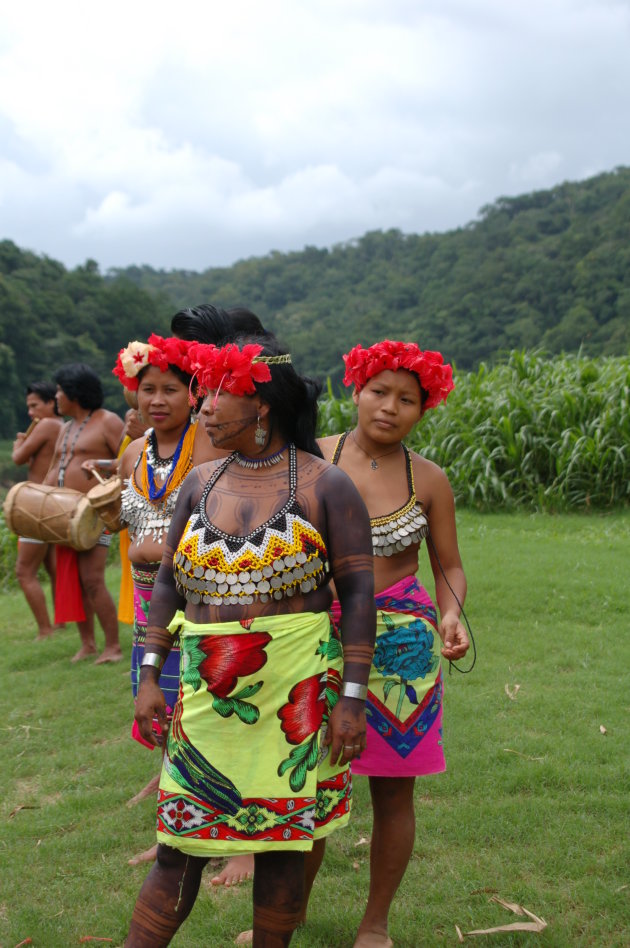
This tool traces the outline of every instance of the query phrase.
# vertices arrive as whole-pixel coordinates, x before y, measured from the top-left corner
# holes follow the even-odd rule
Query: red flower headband
[[[148,365],[156,366],[163,372],[167,371],[170,366],[175,366],[187,374],[194,374],[191,367],[190,350],[194,343],[174,337],[163,338],[153,333],[147,343],[136,341],[130,342],[126,348],[120,350],[115,367],[112,371],[127,389],[134,391],[138,388],[139,382],[137,377],[141,370]]]
[[[260,355],[263,348],[260,344],[247,344],[240,348],[235,343],[230,343],[220,348],[211,345],[196,343],[191,350],[190,355],[191,370],[197,377],[199,394],[205,394],[211,390],[223,390],[235,396],[252,395],[256,392],[255,383],[267,382],[271,380],[270,364],[291,363],[291,355],[268,356]]]
[[[421,386],[428,394],[423,408],[431,408],[446,400],[449,393],[454,387],[451,364],[445,363],[440,352],[423,351],[414,343],[385,340],[365,349],[359,344],[343,357],[346,368],[343,383],[347,386],[354,385],[359,392],[368,380],[386,370],[396,371],[402,369],[412,372],[417,376]]]

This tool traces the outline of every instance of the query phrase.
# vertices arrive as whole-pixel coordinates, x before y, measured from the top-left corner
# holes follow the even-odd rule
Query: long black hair
[[[318,381],[298,374],[291,363],[270,364],[271,380],[267,382],[255,383],[256,392],[270,407],[271,423],[279,428],[282,435],[288,442],[292,442],[299,448],[321,458],[323,454],[316,440],[318,409],[317,401],[323,385]],[[236,341],[240,348],[246,343],[256,343],[262,346],[261,356],[274,356],[287,354],[288,350],[279,343],[275,336],[270,334],[264,337],[256,336],[239,336]]]

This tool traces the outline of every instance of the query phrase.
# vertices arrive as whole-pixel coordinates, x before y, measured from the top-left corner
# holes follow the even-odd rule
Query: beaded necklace
[[[188,422],[174,454],[168,462],[163,459],[156,461],[157,442],[153,450],[152,442],[153,428],[148,432],[143,449],[137,460],[122,496],[121,520],[127,524],[134,541],[141,542],[147,536],[160,544],[170,524],[181,485],[192,467],[192,457],[198,422]],[[166,477],[160,489],[155,485],[155,473]],[[137,483],[136,474],[140,466],[140,484]]]
[[[270,455],[263,457],[251,457],[244,455],[239,452],[234,452],[234,459],[239,466],[250,469],[259,469],[263,467],[271,467],[281,462],[284,458],[284,452],[289,445],[286,444],[276,452]]]
[[[155,431],[153,428],[150,436],[149,457],[148,462],[153,471],[154,475],[165,480],[171,471],[174,453],[165,458],[160,456]]]
[[[195,424],[189,419],[181,435],[175,451],[170,459],[158,459],[157,452],[157,440],[153,429],[149,429],[142,454],[141,487],[143,492],[151,502],[155,502],[166,498],[181,482],[192,466],[192,453],[195,435]],[[155,482],[155,473],[166,477],[163,483],[159,488]]]
[[[72,422],[65,432],[62,444],[58,475],[58,486],[63,488],[65,481],[65,473],[74,456],[75,446],[82,431],[92,416],[92,411],[90,411],[80,424],[76,430],[75,434],[68,451],[68,440],[72,426]]]

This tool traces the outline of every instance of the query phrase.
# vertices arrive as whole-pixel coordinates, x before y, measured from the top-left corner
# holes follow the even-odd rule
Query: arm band
[[[368,689],[366,685],[362,685],[352,682],[343,682],[341,692],[342,697],[354,698],[365,701],[368,693]]]
[[[160,672],[164,664],[164,658],[159,653],[153,652],[145,652],[141,662],[141,667],[146,666],[151,666],[157,668]]]

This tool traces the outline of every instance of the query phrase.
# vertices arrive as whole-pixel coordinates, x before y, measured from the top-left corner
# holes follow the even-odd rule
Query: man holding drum
[[[27,480],[38,484],[43,482],[50,465],[58,435],[62,426],[62,420],[56,415],[55,386],[49,382],[35,382],[27,387],[26,403],[30,424],[26,432],[18,433],[13,444],[12,459],[15,464],[28,466]],[[20,537],[18,541],[16,576],[38,626],[37,640],[41,640],[53,633],[53,627],[50,621],[44,593],[38,579],[39,566],[43,563],[50,577],[54,596],[55,582],[55,548],[42,540]]]
[[[80,362],[61,367],[55,375],[57,386],[56,401],[59,414],[69,418],[58,436],[53,461],[45,480],[46,484],[70,488],[85,494],[91,485],[88,472],[82,469],[83,462],[92,458],[115,460],[123,432],[123,422],[117,415],[102,408],[103,392],[100,380],[90,367]],[[64,546],[57,547],[57,576],[56,621],[77,621],[82,645],[71,661],[78,661],[96,653],[94,630],[94,613],[98,618],[105,634],[105,648],[94,664],[119,661],[122,657],[118,635],[117,608],[105,585],[105,567],[111,534],[104,533],[91,550],[76,551]]]

